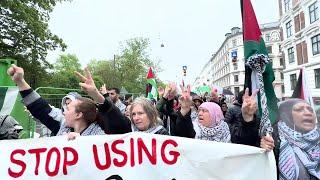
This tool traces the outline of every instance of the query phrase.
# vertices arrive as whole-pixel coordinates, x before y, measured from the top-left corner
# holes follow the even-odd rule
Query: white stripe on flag
[[[10,115],[16,102],[16,101],[19,91],[17,87],[9,87],[6,93],[2,108],[0,112],[2,114]]]
[[[157,100],[157,90],[153,85],[151,91],[152,92],[150,92],[155,100]]]
[[[259,90],[258,86],[259,88],[259,80],[257,74],[257,72],[253,71],[252,70],[251,77],[251,84],[252,92],[255,92],[258,88]],[[256,96],[256,100],[257,104],[259,104],[258,100],[258,96]]]
[[[307,101],[313,109],[315,114],[316,114],[313,100],[311,92],[309,87],[310,87],[308,82],[307,79],[305,71],[305,68],[303,68],[301,69],[302,73],[301,72],[302,76],[302,85],[301,89],[303,90],[303,99]],[[317,119],[317,116],[316,117]],[[318,123],[318,120],[317,121]]]

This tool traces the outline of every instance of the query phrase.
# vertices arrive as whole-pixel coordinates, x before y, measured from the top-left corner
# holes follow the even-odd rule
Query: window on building
[[[290,9],[290,0],[284,0],[285,13],[286,12]]]
[[[315,78],[315,86],[316,88],[320,88],[320,68],[314,70]]]
[[[291,90],[295,90],[293,89],[295,88],[297,83],[297,79],[296,74],[291,74],[290,76]]]
[[[282,93],[285,93],[285,89],[284,85],[281,85],[281,89]]]
[[[315,2],[309,6],[309,10],[310,24],[311,24],[319,19],[319,15],[318,10],[317,1]]]
[[[237,41],[238,40],[234,39],[232,41],[232,46],[235,47],[237,46]]]
[[[282,48],[280,44],[279,46],[279,52],[283,51],[282,50]]]
[[[272,54],[272,46],[267,46],[267,50],[269,54]]]
[[[233,65],[234,69],[234,70],[238,70],[238,65],[236,64]]]
[[[282,81],[284,79],[284,75],[281,71],[280,76]]]
[[[268,42],[269,42],[271,38],[270,33],[266,33],[268,34],[265,34],[265,41]]]
[[[313,55],[320,54],[320,34],[317,35],[311,38],[312,45],[312,49]]]
[[[240,91],[240,88],[238,87],[234,87],[234,92],[235,96],[239,96],[238,95]]]
[[[293,63],[295,61],[293,47],[292,47],[288,49],[288,55],[289,63]]]
[[[287,38],[291,36],[292,36],[292,21],[290,21],[286,23],[286,30]]]
[[[279,62],[280,60],[280,66],[283,66],[284,65],[284,61],[283,58],[280,58]]]
[[[238,76],[239,75],[234,75],[234,81],[235,83],[239,81]]]

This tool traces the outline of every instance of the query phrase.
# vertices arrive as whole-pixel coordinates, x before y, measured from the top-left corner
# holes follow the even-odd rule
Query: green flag
[[[146,94],[147,98],[152,99],[153,99],[157,100],[158,96],[157,84],[156,83],[155,77],[152,71],[152,69],[150,66],[147,76],[147,83]]]
[[[261,32],[256,18],[255,13],[250,0],[241,0],[242,23],[243,29],[244,54],[246,62],[245,73],[245,88],[249,87],[251,91],[259,88],[258,100],[259,112],[259,116],[261,117],[260,130],[260,135],[265,135],[265,133],[271,133],[272,129],[271,124],[275,123],[278,109],[277,104],[278,101],[275,94],[272,82],[274,81],[275,77],[265,44],[265,43],[261,35]]]
[[[33,133],[35,125],[35,122],[31,119],[30,118],[28,114],[25,110],[26,109],[22,102],[22,99],[19,93],[19,91],[18,87],[14,86],[4,87],[5,86],[0,86],[0,114],[6,115],[10,115],[16,119],[23,128],[23,130],[20,134],[20,138],[26,138],[33,137]]]

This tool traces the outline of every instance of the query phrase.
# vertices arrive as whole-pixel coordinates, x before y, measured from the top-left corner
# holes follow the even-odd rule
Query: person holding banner
[[[105,130],[115,131],[124,133],[137,131],[140,132],[144,132],[148,133],[168,135],[168,133],[165,128],[160,124],[162,124],[161,120],[158,116],[157,110],[154,106],[151,101],[145,98],[139,98],[135,99],[131,105],[130,112],[130,119],[120,112],[119,108],[116,107],[109,99],[102,96],[96,87],[91,75],[91,74],[87,68],[85,70],[85,76],[81,75],[78,71],[76,74],[81,80],[80,87],[91,97],[100,104],[99,107],[99,111],[105,114],[104,123]]]
[[[311,106],[305,100],[299,99],[290,99],[280,103],[278,121],[274,130],[273,137],[274,138],[276,147],[274,152],[277,160],[280,179],[295,179],[293,180],[302,179],[320,179],[320,131],[317,127],[316,116]],[[261,147],[268,150],[273,150],[273,139],[271,138],[261,138]]]
[[[194,138],[198,139],[214,141],[221,142],[230,142],[231,138],[229,128],[226,122],[223,121],[224,117],[220,107],[218,104],[211,102],[205,102],[200,105],[198,111],[198,118],[194,121],[191,120],[191,111],[192,99],[190,95],[190,87],[188,84],[187,88],[181,86],[182,94],[179,100],[181,105],[181,109],[178,113],[177,121],[176,130],[175,134],[178,136]]]
[[[126,118],[124,115],[116,105],[117,104],[113,103],[111,99],[102,95],[97,88],[90,72],[88,68],[85,68],[83,76],[80,72],[75,72],[75,75],[79,78],[81,82],[79,84],[82,90],[86,92],[97,104],[99,112],[102,115],[103,119],[103,123],[102,127],[103,127],[106,134],[122,134],[126,133],[131,132],[130,119]]]
[[[132,122],[131,127],[132,125],[132,131],[135,132],[135,131],[156,134],[169,135],[168,131],[162,126],[162,120],[158,117],[158,113],[156,108],[154,106],[151,101],[145,98],[136,98],[133,102],[130,109],[130,117]]]
[[[52,109],[49,105],[39,94],[32,90],[28,83],[24,80],[24,72],[23,68],[13,65],[8,69],[8,73],[12,79],[17,85],[23,98],[24,103],[33,116],[38,119],[51,130],[54,132],[57,131],[57,135],[62,135],[67,133],[71,133],[70,137],[80,135],[101,135],[105,134],[101,127],[99,126],[100,120],[95,104],[92,100],[88,98],[78,97],[74,100],[69,102],[65,107],[63,114],[64,115],[64,119],[61,124],[58,122],[51,119],[46,119],[46,118]],[[70,132],[74,131],[74,133]]]

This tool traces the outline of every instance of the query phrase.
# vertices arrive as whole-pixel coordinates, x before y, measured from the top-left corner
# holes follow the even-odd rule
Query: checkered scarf
[[[208,140],[212,141],[223,142],[230,142],[231,140],[230,131],[227,123],[222,120],[215,126],[213,127],[206,127],[200,124],[197,118],[196,122],[199,128],[199,132],[196,131],[196,139]]]
[[[279,134],[281,142],[280,145],[279,168],[280,172],[280,179],[284,179],[297,180],[299,176],[299,167],[297,161],[299,160],[303,164],[305,169],[307,170],[309,174],[319,179],[320,179],[320,131],[316,128],[309,132],[305,134],[295,131],[289,127],[283,122],[279,122],[278,125]]]

